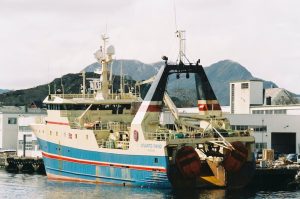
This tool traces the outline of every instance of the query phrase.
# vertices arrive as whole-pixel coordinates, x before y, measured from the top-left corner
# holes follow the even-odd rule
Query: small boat
[[[115,49],[111,46],[106,49],[107,36],[103,36],[104,46],[94,54],[102,66],[100,79],[91,81],[93,93],[86,93],[84,84],[82,94],[49,94],[44,101],[48,108],[47,115],[44,122],[31,125],[40,145],[48,178],[71,181],[117,184],[127,186],[134,186],[164,188],[185,188],[216,187],[239,188],[247,185],[255,172],[254,145],[254,137],[247,133],[235,132],[231,130],[228,120],[222,116],[221,108],[200,62],[184,64],[182,60],[184,53],[180,49],[180,61],[176,64],[168,64],[168,57],[163,57],[165,63],[160,69],[155,77],[143,101],[140,97],[137,85],[134,89],[123,89],[118,93],[113,92],[109,69]],[[167,79],[172,73],[178,77],[182,74],[193,77],[196,83],[195,88],[197,95],[198,113],[179,113],[171,98],[166,91]],[[163,125],[159,122],[160,114],[164,111],[170,112],[174,118],[174,125],[171,127]],[[182,31],[177,31],[181,44],[185,39]]]

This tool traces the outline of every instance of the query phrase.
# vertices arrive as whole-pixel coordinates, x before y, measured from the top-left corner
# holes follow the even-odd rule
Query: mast
[[[85,97],[86,91],[86,82],[85,84],[86,78],[86,72],[84,71],[82,71],[82,76],[81,74],[82,78],[82,82],[83,80],[81,87],[82,91],[81,89],[81,93],[83,94],[83,97]]]
[[[109,46],[106,50],[106,46],[107,40],[110,38],[105,34],[102,35],[103,46],[100,46],[100,48],[97,52],[96,50],[95,56],[99,64],[102,66],[101,71],[100,82],[100,86],[97,90],[96,98],[101,99],[108,99],[110,94],[109,89],[110,81],[109,83],[108,74],[109,72],[108,65],[112,60],[112,56],[114,53],[114,48],[113,46]]]
[[[177,38],[178,36],[179,42],[179,63],[183,63],[183,59],[186,58],[185,51],[185,42],[186,40],[185,35],[185,31],[181,30],[177,30],[176,33]]]
[[[110,61],[108,57],[106,57],[106,43],[109,38],[104,34],[103,36],[102,34],[103,46],[103,56],[101,60],[102,69],[102,73],[100,78],[102,79],[101,83],[102,82],[101,88],[102,94],[105,100],[106,99],[108,98],[109,90],[108,92],[109,88],[108,73],[108,62]]]
[[[123,63],[121,60],[120,74],[120,89],[121,97],[123,95],[125,91],[124,87],[124,83],[123,68],[123,64],[121,63]]]

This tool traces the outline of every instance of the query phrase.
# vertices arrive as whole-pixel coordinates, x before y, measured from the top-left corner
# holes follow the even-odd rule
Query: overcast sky
[[[174,15],[174,0],[13,0],[0,0],[0,88],[11,89],[20,89],[32,87],[50,82],[55,78],[67,73],[76,73],[95,61],[93,54],[99,47],[101,34],[107,32],[110,37],[110,43],[115,46],[117,59],[136,59],[146,63],[160,61],[162,55],[167,55],[171,60],[175,60],[178,54],[178,43],[174,33],[176,28],[186,30],[187,44],[187,56],[192,62],[200,58],[202,65],[207,66],[221,60],[228,59],[238,62],[249,70],[254,76],[276,82],[278,86],[300,94],[300,21],[300,0],[175,0],[176,21]]]

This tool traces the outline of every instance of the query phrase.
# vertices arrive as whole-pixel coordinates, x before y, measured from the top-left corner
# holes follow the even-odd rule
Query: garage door
[[[276,132],[272,132],[271,135],[271,145],[273,150],[274,148],[274,151],[287,154],[290,153],[296,153],[296,133],[286,133]]]

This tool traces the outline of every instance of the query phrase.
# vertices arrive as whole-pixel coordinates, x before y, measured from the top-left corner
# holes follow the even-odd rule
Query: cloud
[[[209,1],[203,0],[171,0],[166,1],[154,0],[117,0],[109,1],[89,0],[85,1],[77,0],[47,0],[43,1],[33,0],[2,0],[0,8],[0,25],[2,30],[0,34],[0,65],[1,69],[0,78],[0,88],[18,89],[31,87],[49,81],[66,73],[77,72],[95,61],[93,54],[99,47],[101,34],[108,31],[111,43],[115,45],[117,58],[137,59],[149,63],[158,61],[163,54],[174,60],[177,58],[178,44],[175,35],[174,1],[176,6],[176,23],[179,29],[185,29],[187,37],[187,56],[194,61],[201,57],[203,65],[207,66],[220,60],[227,59],[235,60],[245,66],[256,76],[273,81],[294,92],[300,93],[299,82],[299,76],[295,75],[297,64],[300,60],[300,14],[298,10],[300,2],[293,0],[283,2],[278,0],[256,1],[240,1],[236,0],[222,1],[213,0]]]

